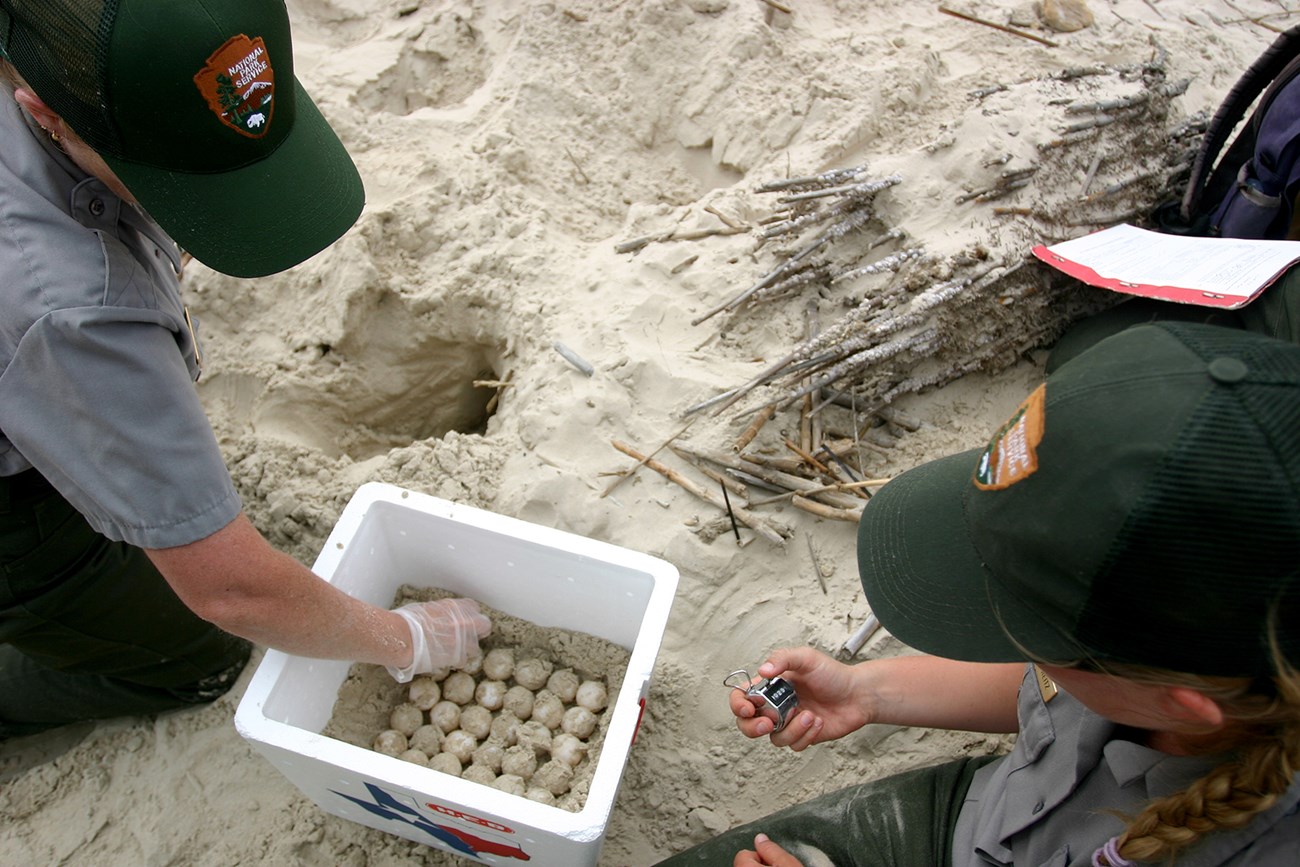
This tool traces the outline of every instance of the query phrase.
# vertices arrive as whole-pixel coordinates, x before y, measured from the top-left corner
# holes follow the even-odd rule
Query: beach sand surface
[[[377,480],[655,555],[682,573],[642,724],[608,828],[601,865],[644,866],[729,827],[823,792],[954,756],[1005,750],[1006,737],[876,726],[796,755],[740,736],[729,717],[722,678],[735,668],[755,669],[773,647],[809,644],[834,652],[869,612],[856,575],[855,526],[778,504],[755,508],[791,534],[780,546],[741,526],[742,547],[722,512],[646,467],[602,498],[615,473],[633,466],[612,440],[649,452],[683,428],[682,410],[747,381],[803,341],[810,297],[823,324],[842,316],[863,290],[832,288],[693,321],[762,277],[777,261],[756,230],[776,205],[761,183],[865,164],[873,176],[903,176],[875,200],[879,218],[940,259],[983,249],[1001,257],[1089,230],[1067,223],[1094,161],[1093,191],[1132,178],[1134,142],[1158,152],[1168,127],[1215,106],[1243,69],[1293,20],[1273,17],[1295,4],[1260,0],[1090,0],[1091,25],[1070,33],[1048,29],[1033,2],[965,2],[952,8],[1032,34],[1051,45],[901,0],[785,0],[789,13],[761,0],[479,0],[290,0],[299,76],[349,148],[367,184],[367,207],[355,227],[330,249],[284,274],[253,281],[224,277],[195,264],[184,279],[207,351],[200,391],[249,516],[274,544],[310,565],[353,491]],[[19,865],[452,865],[468,861],[324,814],[238,736],[231,717],[254,666],[227,697],[204,709],[83,726],[57,737],[3,748],[8,777],[0,785],[0,863]],[[1045,80],[1073,67],[1137,68],[1156,57],[1185,89],[1158,123],[1071,147],[1069,159],[1047,160],[1028,186],[994,202],[956,200],[995,181],[1001,166],[1035,165],[1064,122]],[[1042,379],[1042,348],[893,404],[920,424],[890,446],[863,449],[866,474],[884,479],[935,457],[979,446]],[[743,401],[726,413],[698,413],[682,441],[727,450],[752,417]],[[1133,92],[1133,78],[1110,74],[1076,79],[1064,98],[1108,100]],[[801,433],[797,406],[769,420],[753,448],[789,458],[782,442]],[[734,223],[742,230],[618,249],[627,240],[718,230]],[[857,658],[911,652],[881,631]],[[558,340],[593,368],[589,377],[554,349]],[[666,449],[657,458],[685,474],[696,470]],[[1030,220],[994,209],[1051,210]],[[961,326],[977,336],[988,323],[975,315]],[[1106,201],[1089,205],[1088,220],[1104,220]],[[854,429],[842,410],[825,426]]]

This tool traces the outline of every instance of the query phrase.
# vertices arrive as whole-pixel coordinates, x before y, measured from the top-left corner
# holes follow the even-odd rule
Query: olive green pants
[[[0,479],[0,738],[29,734],[71,722],[150,713],[211,701],[229,690],[247,660],[251,646],[198,618],[184,606],[141,549],[102,537],[35,470]]]
[[[762,832],[810,867],[832,864],[838,867],[950,867],[952,835],[963,800],[976,770],[997,757],[976,757],[918,769],[834,792],[780,811],[730,831],[660,863],[660,867],[688,865],[731,865],[738,850],[752,849],[755,834]]]
[[[1300,344],[1300,266],[1293,266],[1249,304],[1234,310],[1229,310],[1134,297],[1092,316],[1072,324],[1052,348],[1046,363],[1046,371],[1049,375],[1062,365],[1102,340],[1129,327],[1159,321],[1189,321],[1245,330]]]

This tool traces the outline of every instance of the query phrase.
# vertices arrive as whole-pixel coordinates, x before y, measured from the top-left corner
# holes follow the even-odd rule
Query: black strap
[[[1248,107],[1290,67],[1294,67],[1300,57],[1300,24],[1279,35],[1241,77],[1225,97],[1209,124],[1194,162],[1181,206],[1183,220],[1191,221],[1209,184],[1211,172],[1228,137],[1244,116]],[[1233,155],[1234,163],[1240,160],[1242,150],[1248,148],[1253,151],[1253,129],[1248,141],[1245,136],[1239,136],[1229,153]],[[1226,157],[1217,164],[1224,167],[1229,161]]]

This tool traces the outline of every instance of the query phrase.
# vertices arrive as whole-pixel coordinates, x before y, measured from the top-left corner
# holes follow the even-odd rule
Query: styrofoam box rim
[[[481,785],[352,745],[270,718],[265,714],[265,702],[294,656],[268,649],[249,684],[234,716],[238,734],[255,744],[297,753],[367,778],[379,777],[398,786],[425,792],[436,786],[436,797],[485,813],[506,814],[513,819],[578,842],[598,840],[603,835],[641,713],[678,581],[678,569],[661,559],[574,534],[441,499],[385,483],[372,482],[362,485],[349,501],[314,564],[313,572],[333,584],[337,569],[367,513],[378,504],[390,504],[579,556],[645,573],[654,581],[606,733],[602,752],[582,810],[576,813],[509,795]]]

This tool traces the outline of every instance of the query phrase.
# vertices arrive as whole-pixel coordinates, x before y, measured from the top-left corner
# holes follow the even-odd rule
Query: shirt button
[[[91,200],[89,204],[89,210],[92,215],[96,217],[99,217],[103,215],[106,209],[105,204],[102,199],[95,198]]]
[[[1032,813],[1036,814],[1042,811],[1044,807],[1045,803],[1043,800],[1038,800],[1032,809]]]

